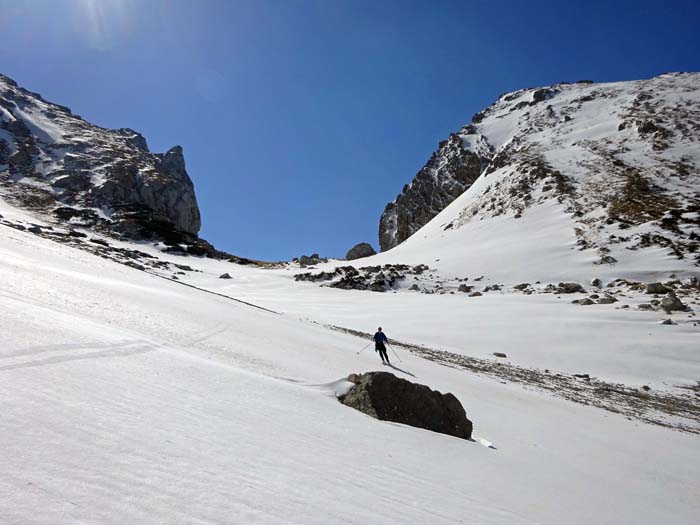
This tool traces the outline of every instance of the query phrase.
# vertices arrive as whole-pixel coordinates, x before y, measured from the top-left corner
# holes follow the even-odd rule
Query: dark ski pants
[[[383,362],[389,363],[389,359],[387,353],[386,348],[383,342],[377,342],[375,346],[375,350],[378,351]]]

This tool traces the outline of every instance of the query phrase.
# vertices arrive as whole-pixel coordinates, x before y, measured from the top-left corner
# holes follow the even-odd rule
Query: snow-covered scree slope
[[[670,256],[678,261],[674,266],[697,269],[700,253],[700,73],[672,73],[646,80],[600,84],[589,83],[559,84],[547,88],[525,89],[504,95],[443,144],[424,171],[432,165],[436,196],[445,194],[441,187],[455,185],[455,158],[479,158],[482,171],[473,184],[442,213],[414,235],[413,247],[432,254],[435,242],[462,248],[452,252],[452,258],[461,260],[463,254],[492,263],[500,260],[504,250],[489,251],[490,257],[479,253],[486,248],[478,240],[501,243],[504,237],[514,244],[513,253],[528,245],[545,242],[544,249],[529,260],[529,267],[556,266],[575,260],[597,265],[606,271],[608,266],[654,268],[660,257]],[[401,233],[387,248],[393,246],[428,222],[410,206],[404,212],[404,225],[396,226],[395,208],[400,207],[396,200],[390,214],[381,220],[380,239]],[[419,175],[398,200],[419,203],[424,212],[424,183]],[[545,249],[554,244],[580,252],[561,259]],[[460,141],[463,151],[458,154],[447,146]],[[421,198],[410,199],[414,186]]]
[[[134,238],[160,237],[177,232],[195,239],[200,227],[200,215],[192,183],[186,171],[181,147],[177,146],[162,154],[150,153],[144,136],[130,129],[110,130],[88,123],[65,107],[45,101],[41,96],[20,87],[8,77],[0,75],[0,191],[19,205],[66,221],[114,230]]]
[[[0,431],[0,521],[11,524],[73,522],[128,523],[460,523],[692,523],[700,510],[697,436],[632,421],[624,417],[420,359],[397,348],[403,360],[392,372],[458,396],[475,424],[475,434],[493,442],[495,449],[429,432],[374,420],[339,404],[334,397],[347,373],[376,369],[377,359],[370,350],[357,355],[365,341],[289,315],[272,314],[111,261],[4,224],[0,225],[0,395],[4,419]],[[396,306],[376,302],[398,295],[349,292],[295,283],[287,270],[261,270],[208,259],[174,257],[147,246],[123,244],[194,266],[180,278],[231,293],[242,292],[266,306],[297,303],[284,293],[294,289],[310,303],[336,311],[342,297],[353,296],[356,324],[365,297],[385,311]],[[421,310],[451,310],[449,303],[409,303],[395,315],[416,318]],[[0,202],[0,214],[13,223],[37,220]],[[217,279],[223,268],[233,273],[232,280]],[[409,295],[418,299],[442,300],[444,296]]]

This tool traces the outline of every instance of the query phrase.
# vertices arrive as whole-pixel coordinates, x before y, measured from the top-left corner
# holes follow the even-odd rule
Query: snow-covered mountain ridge
[[[561,204],[579,251],[595,252],[597,264],[610,265],[624,259],[634,259],[639,251],[659,247],[691,268],[700,262],[700,73],[672,73],[646,80],[600,84],[588,83],[559,84],[546,88],[526,89],[503,95],[495,103],[473,117],[473,122],[448,138],[415,179],[386,210],[380,223],[380,244],[385,251],[411,236],[435,236],[437,228],[416,233],[426,223],[426,212],[443,232],[456,231],[471,223],[503,217],[511,221],[528,221],[538,208]],[[458,184],[459,175],[470,161],[472,168],[467,188],[449,207],[450,211],[440,215],[425,202],[441,205],[450,188]]]
[[[45,101],[41,96],[20,87],[10,78],[0,75],[0,190],[6,198],[23,207],[65,221],[97,229],[109,230],[134,239],[156,239],[170,241],[171,246],[185,245],[196,246],[198,254],[212,248],[197,238],[201,222],[193,184],[187,173],[181,146],[176,146],[161,154],[150,152],[144,137],[130,129],[105,129],[87,122],[66,107]]]

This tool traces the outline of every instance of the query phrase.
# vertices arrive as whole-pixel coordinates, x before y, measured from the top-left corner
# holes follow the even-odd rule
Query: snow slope
[[[378,361],[370,350],[356,355],[365,342],[302,318],[339,307],[342,291],[293,284],[286,270],[271,271],[226,265],[235,277],[228,285],[264,306],[282,306],[283,282],[307,295],[299,310],[317,302],[308,312],[270,313],[145,273],[15,229],[0,225],[0,394],[4,419],[0,431],[0,520],[4,523],[290,523],[621,523],[693,523],[700,510],[700,465],[694,460],[700,451],[697,436],[630,421],[624,417],[432,363],[404,353],[395,373],[455,394],[463,402],[478,434],[494,443],[495,449],[408,427],[376,421],[339,404],[333,397],[348,373],[375,369]],[[224,284],[214,274],[224,262],[179,258],[203,271],[190,279]],[[407,301],[404,316],[414,319],[439,304]],[[359,292],[351,310],[360,311],[367,297],[393,298],[397,295]],[[2,203],[0,214],[15,221],[34,219]],[[429,340],[434,332],[428,325],[421,336]],[[452,304],[440,302],[442,312],[449,313]],[[257,281],[253,288],[237,281]]]

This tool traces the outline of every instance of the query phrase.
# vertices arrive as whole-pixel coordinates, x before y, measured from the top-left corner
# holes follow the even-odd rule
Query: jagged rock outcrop
[[[464,439],[471,439],[473,424],[468,418],[460,401],[451,393],[443,394],[424,385],[410,382],[387,372],[370,372],[362,374],[353,374],[347,379],[355,384],[345,395],[339,397],[340,401],[346,405],[378,419],[400,423]]]
[[[324,257],[320,257],[318,253],[315,253],[311,255],[301,255],[300,257],[292,259],[292,262],[298,263],[301,267],[305,267],[309,266],[328,262],[328,258]]]
[[[448,139],[440,143],[438,149],[418,173],[412,182],[404,187],[402,193],[392,202],[387,205],[380,219],[379,234],[380,250],[385,251],[404,241],[434,217],[456,198],[469,188],[480,175],[485,164],[490,160],[492,153],[489,145],[473,126],[467,126],[458,133],[450,135]]]
[[[187,173],[181,146],[176,146],[162,154],[151,153],[143,136],[130,129],[105,129],[88,123],[65,107],[45,101],[41,96],[24,89],[7,77],[0,75],[0,190],[17,204],[65,220],[111,230],[132,238],[171,239],[174,245],[181,241],[187,244],[196,243],[201,221],[193,184]]]
[[[368,243],[363,242],[356,245],[347,252],[346,257],[347,260],[355,260],[361,258],[368,257],[376,254],[376,252],[372,246]]]

